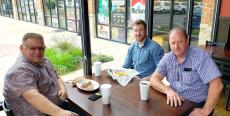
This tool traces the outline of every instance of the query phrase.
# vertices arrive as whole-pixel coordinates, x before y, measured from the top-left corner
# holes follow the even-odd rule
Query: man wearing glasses
[[[221,74],[217,66],[207,52],[204,51],[198,48],[189,47],[189,40],[184,29],[178,27],[173,29],[169,33],[169,41],[170,47],[172,51],[168,53],[162,58],[157,67],[150,80],[152,87],[157,90],[167,95],[167,104],[176,107],[182,105],[184,100],[188,100],[197,103],[194,110],[190,114],[192,116],[203,116],[212,115],[213,109],[219,98],[221,91],[223,87],[222,82],[220,78]],[[165,76],[170,85],[171,86],[167,86],[162,83],[162,80]]]
[[[12,110],[14,115],[32,116],[33,115],[43,115],[48,114],[46,115],[69,116],[76,116],[77,114],[67,110],[61,109],[65,107],[68,103],[63,100],[67,100],[67,93],[65,88],[64,83],[57,75],[53,67],[50,62],[46,59],[44,57],[45,46],[43,37],[39,34],[33,33],[28,33],[24,35],[20,48],[22,55],[18,57],[16,63],[10,68],[6,74],[4,84],[4,92],[3,92],[5,99],[6,103],[10,110]]]

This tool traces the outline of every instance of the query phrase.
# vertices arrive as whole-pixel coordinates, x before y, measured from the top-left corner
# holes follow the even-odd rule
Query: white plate
[[[75,85],[80,89],[86,91],[93,91],[99,88],[99,83],[93,80],[87,79],[83,80],[85,81],[79,82]],[[92,85],[93,83],[93,88],[92,89],[82,88],[81,85],[86,82],[89,82],[87,81],[91,81]]]

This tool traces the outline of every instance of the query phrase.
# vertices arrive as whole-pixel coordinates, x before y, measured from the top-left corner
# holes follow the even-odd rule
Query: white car
[[[170,4],[172,4],[168,1],[155,1],[154,4],[154,12],[158,12],[163,13],[170,12]]]
[[[175,2],[174,5],[174,11],[177,12],[184,14],[186,13],[187,9],[187,2]]]

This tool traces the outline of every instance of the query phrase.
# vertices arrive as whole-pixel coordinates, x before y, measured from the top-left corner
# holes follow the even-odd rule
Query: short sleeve
[[[213,60],[208,54],[203,60],[199,66],[197,70],[197,71],[200,76],[200,77],[204,84],[206,84],[210,82],[212,80],[217,77],[220,77],[221,75],[221,74],[217,66]]]
[[[25,93],[27,91],[31,89],[37,89],[37,81],[36,81],[37,79],[35,75],[31,69],[27,68],[21,68],[23,67],[19,68],[15,71],[15,72],[8,76],[8,84],[10,85],[7,85],[11,88],[12,92],[17,93],[15,94],[19,97]]]
[[[168,55],[164,55],[162,59],[160,60],[158,65],[157,66],[156,70],[155,71],[160,73],[162,76],[166,76],[167,72],[167,63]]]

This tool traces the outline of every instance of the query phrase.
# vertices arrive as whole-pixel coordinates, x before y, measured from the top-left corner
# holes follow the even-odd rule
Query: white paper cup
[[[143,81],[145,80],[141,81],[140,80],[139,86],[140,84],[140,94],[141,100],[148,100],[149,93],[150,83],[149,81]]]
[[[94,62],[94,63],[95,76],[100,76],[101,74],[101,64],[103,63],[99,62]]]
[[[110,103],[110,97],[111,89],[112,85],[110,84],[102,84],[100,87],[100,89],[102,97],[102,103],[106,105]]]

